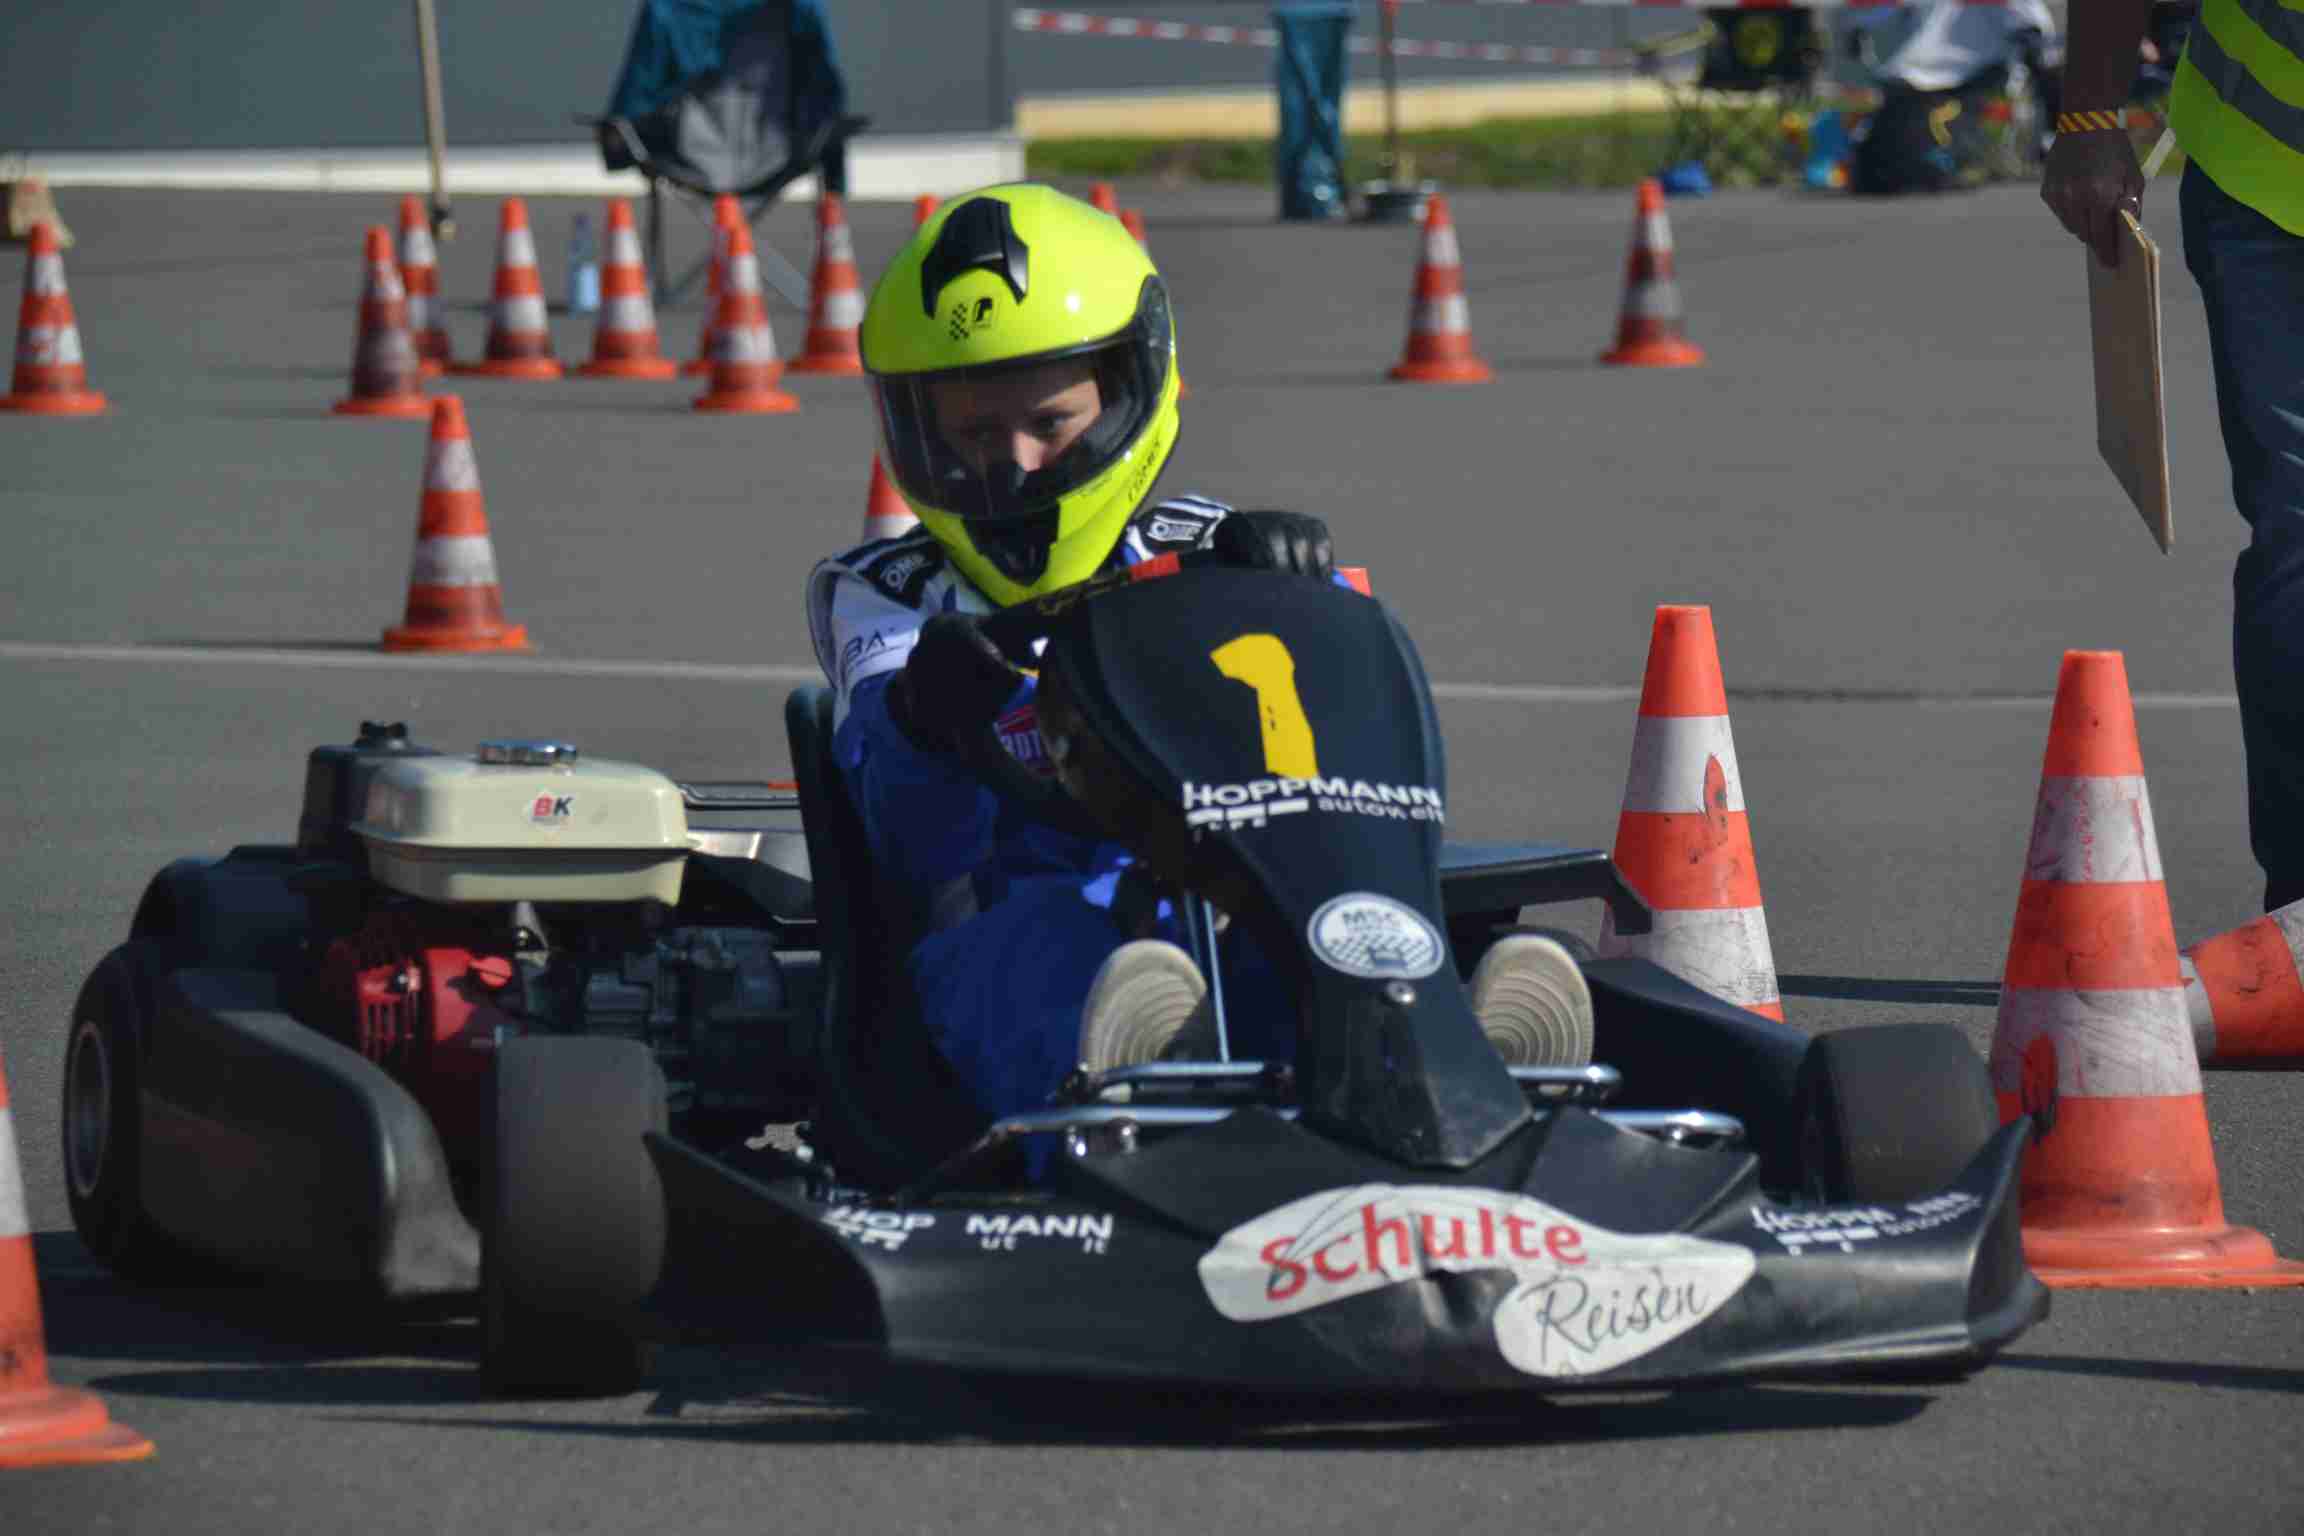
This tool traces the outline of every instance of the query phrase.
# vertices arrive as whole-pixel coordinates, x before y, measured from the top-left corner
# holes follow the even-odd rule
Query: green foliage
[[[1587,188],[1630,186],[1662,165],[1671,142],[1669,119],[1664,113],[1638,112],[1597,116],[1490,120],[1464,127],[1418,131],[1401,135],[1402,179],[1429,177],[1451,186]],[[1032,177],[1149,178],[1219,182],[1270,183],[1274,178],[1272,146],[1268,140],[1166,140],[1101,138],[1033,142],[1027,149],[1027,174]],[[1357,183],[1383,174],[1383,138],[1356,134],[1347,140],[1347,179]]]

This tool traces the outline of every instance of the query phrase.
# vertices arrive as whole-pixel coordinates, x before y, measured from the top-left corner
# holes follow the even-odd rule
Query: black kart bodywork
[[[696,820],[743,823],[699,836],[675,921],[743,923],[771,935],[791,986],[786,1009],[683,1037],[678,1052],[626,1041],[633,1072],[669,1074],[672,1110],[614,1111],[535,1143],[559,1166],[517,1184],[547,1204],[510,1228],[484,1220],[495,1138],[315,1017],[313,951],[377,901],[324,785],[308,793],[299,844],[171,865],[153,882],[107,991],[134,1103],[114,1113],[135,1141],[131,1187],[89,1179],[74,1212],[108,1259],[180,1249],[259,1271],[401,1297],[485,1289],[491,1324],[585,1336],[684,1333],[733,1347],[836,1343],[932,1365],[1293,1388],[1511,1390],[1974,1367],[2046,1313],[2046,1293],[2024,1267],[2012,1188],[2026,1130],[1948,1105],[1933,1162],[1826,1158],[1813,1037],[1717,1000],[1640,959],[1583,959],[1595,1010],[1595,1068],[1509,1071],[1478,1029],[1459,978],[1526,907],[1599,898],[1633,934],[1647,914],[1602,853],[1552,845],[1446,845],[1440,732],[1414,648],[1383,604],[1303,579],[1213,569],[1066,593],[995,620],[1016,655],[1042,640],[1040,711],[1075,799],[1181,889],[1212,892],[1300,998],[1292,1060],[1165,1063],[1076,1078],[1046,1110],[992,1125],[956,1098],[905,995],[903,911],[879,885],[830,755],[831,697],[803,689],[787,708],[799,800],[695,788]],[[492,1043],[550,1101],[556,1030],[537,1015],[499,1017]],[[480,1230],[571,1234],[524,1255],[507,1236],[482,1273]],[[799,1120],[800,1144],[728,1134],[742,1117]],[[1272,642],[1252,664],[1210,661],[1248,633]],[[1962,1043],[1945,1079],[1963,1096],[1982,1070]],[[583,1190],[639,1191],[603,1210]]]

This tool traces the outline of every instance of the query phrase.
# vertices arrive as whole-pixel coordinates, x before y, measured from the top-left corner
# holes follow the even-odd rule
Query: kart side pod
[[[456,1204],[445,1159],[431,1122],[407,1091],[364,1057],[300,1024],[283,1009],[274,977],[251,971],[182,968],[157,983],[144,1073],[144,1204],[153,1225],[190,1246],[267,1275],[355,1288],[389,1300],[473,1290],[478,1280],[479,1238]]]

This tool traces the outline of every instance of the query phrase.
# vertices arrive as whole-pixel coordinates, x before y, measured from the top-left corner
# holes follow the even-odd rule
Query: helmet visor
[[[991,365],[920,374],[875,376],[873,383],[888,471],[911,500],[976,525],[1043,520],[1062,498],[1100,475],[1128,452],[1157,408],[1169,372],[1172,334],[1164,286],[1153,277],[1145,282],[1134,321],[1119,333],[1076,347]]]

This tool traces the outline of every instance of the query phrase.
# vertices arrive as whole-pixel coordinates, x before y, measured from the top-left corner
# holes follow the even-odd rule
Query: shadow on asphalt
[[[1993,1006],[1999,1001],[2000,984],[1994,980],[1954,981],[1915,979],[1876,979],[1842,976],[1782,974],[1777,978],[1781,995],[1851,1001],[1892,1002],[1947,1006]]]
[[[590,1423],[533,1416],[522,1402],[482,1398],[475,1363],[477,1333],[466,1303],[389,1310],[300,1288],[216,1285],[165,1290],[129,1288],[98,1267],[71,1232],[35,1236],[50,1356],[161,1367],[107,1370],[86,1383],[105,1395],[345,1410],[349,1422],[765,1444],[956,1443],[1298,1447],[1368,1449],[1657,1440],[1786,1429],[1887,1428],[1914,1420],[1933,1399],[1906,1388],[1723,1387],[1681,1391],[1629,1390],[1569,1397],[1247,1393],[907,1368],[828,1349],[732,1358],[687,1345],[664,1350],[643,1396],[553,1402],[552,1413],[590,1415]],[[438,1416],[375,1411],[443,1408]]]
[[[1994,1358],[1995,1367],[2125,1380],[2165,1382],[2192,1386],[2304,1395],[2304,1369],[2157,1360],[2127,1360],[2085,1357],[2061,1357],[2003,1353]]]
[[[1762,1387],[1612,1394],[1579,1400],[1525,1395],[1479,1398],[1352,1394],[1266,1396],[1098,1381],[989,1377],[834,1360],[795,1359],[726,1380],[680,1378],[656,1386],[640,1422],[572,1422],[565,1418],[364,1416],[355,1422],[538,1432],[628,1440],[662,1439],[761,1445],[962,1444],[1379,1450],[1642,1441],[1792,1429],[1888,1428],[1912,1421],[1932,1399],[1905,1391],[1861,1392]]]

